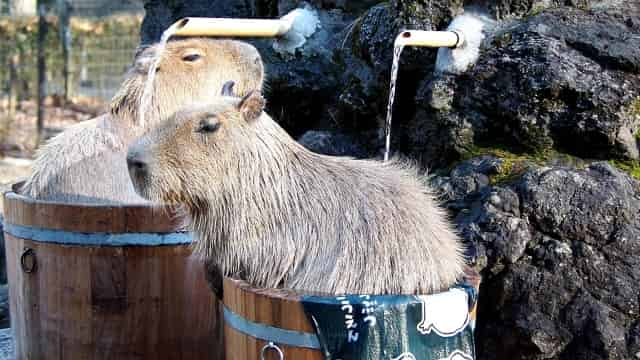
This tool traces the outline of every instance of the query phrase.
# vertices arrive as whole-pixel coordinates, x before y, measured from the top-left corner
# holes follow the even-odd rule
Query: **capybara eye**
[[[188,62],[194,62],[200,59],[201,57],[201,55],[199,54],[189,54],[182,57],[182,60]]]
[[[218,130],[220,126],[220,122],[216,120],[218,119],[212,118],[208,118],[206,119],[201,121],[197,129],[196,128],[196,132],[201,133],[212,133]]]

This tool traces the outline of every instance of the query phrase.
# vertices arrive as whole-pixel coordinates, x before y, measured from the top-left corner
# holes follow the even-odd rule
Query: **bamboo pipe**
[[[247,19],[213,18],[189,17],[177,21],[172,27],[175,26],[175,31],[172,35],[181,36],[199,36],[222,37],[278,37],[283,36],[291,30],[295,19],[298,14],[293,11],[279,19]]]
[[[458,31],[432,31],[410,30],[406,30],[399,34],[395,41],[395,46],[406,46],[429,47],[435,47],[458,48],[464,44],[464,37],[462,33]]]

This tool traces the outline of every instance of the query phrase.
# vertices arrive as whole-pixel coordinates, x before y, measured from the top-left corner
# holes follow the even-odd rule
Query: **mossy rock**
[[[640,180],[640,161],[636,160],[609,160],[610,164],[626,172],[636,180]]]
[[[520,178],[527,170],[533,166],[559,165],[580,168],[585,167],[588,162],[577,157],[552,149],[536,152],[529,152],[499,144],[498,145],[482,146],[472,146],[463,154],[462,161],[472,158],[487,155],[493,156],[502,160],[499,172],[488,177],[492,185],[500,185],[514,182]]]

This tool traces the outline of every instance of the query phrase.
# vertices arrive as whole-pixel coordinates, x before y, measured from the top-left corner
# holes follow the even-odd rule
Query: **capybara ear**
[[[235,82],[231,80],[232,81],[227,81],[223,86],[221,92],[221,96],[235,96],[234,91],[233,93],[233,88],[235,84]]]
[[[238,106],[239,111],[241,112],[245,120],[249,122],[256,120],[260,116],[263,111],[265,107],[266,102],[259,90],[255,90],[250,92],[244,97],[242,99]]]

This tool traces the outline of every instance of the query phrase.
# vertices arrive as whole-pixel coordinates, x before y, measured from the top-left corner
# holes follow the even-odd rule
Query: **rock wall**
[[[501,172],[506,162],[490,155],[466,161],[455,167],[448,177],[437,177],[436,184],[442,192],[460,230],[470,246],[470,256],[483,274],[477,336],[480,359],[632,359],[640,351],[639,290],[636,284],[640,276],[640,222],[638,216],[640,209],[640,184],[626,174],[606,163],[596,162],[583,169],[560,166],[548,167],[532,166],[518,180],[500,184],[492,184],[490,178]]]
[[[434,74],[436,51],[427,49],[405,49],[401,63],[393,127],[393,149],[430,169],[434,184],[468,245],[468,258],[483,275],[477,336],[478,359],[640,359],[640,184],[633,176],[640,179],[640,2],[615,0],[393,0],[388,2],[319,0],[309,2],[318,12],[323,26],[296,55],[284,57],[274,52],[269,41],[256,41],[267,64],[269,112],[302,143],[317,152],[360,157],[379,157],[383,141],[380,134],[385,113],[394,36],[403,28],[441,29],[462,12],[479,12],[492,19],[477,64],[462,75]],[[158,39],[163,28],[184,15],[267,17],[280,16],[304,2],[278,0],[209,1],[147,0],[142,41],[147,43]]]

